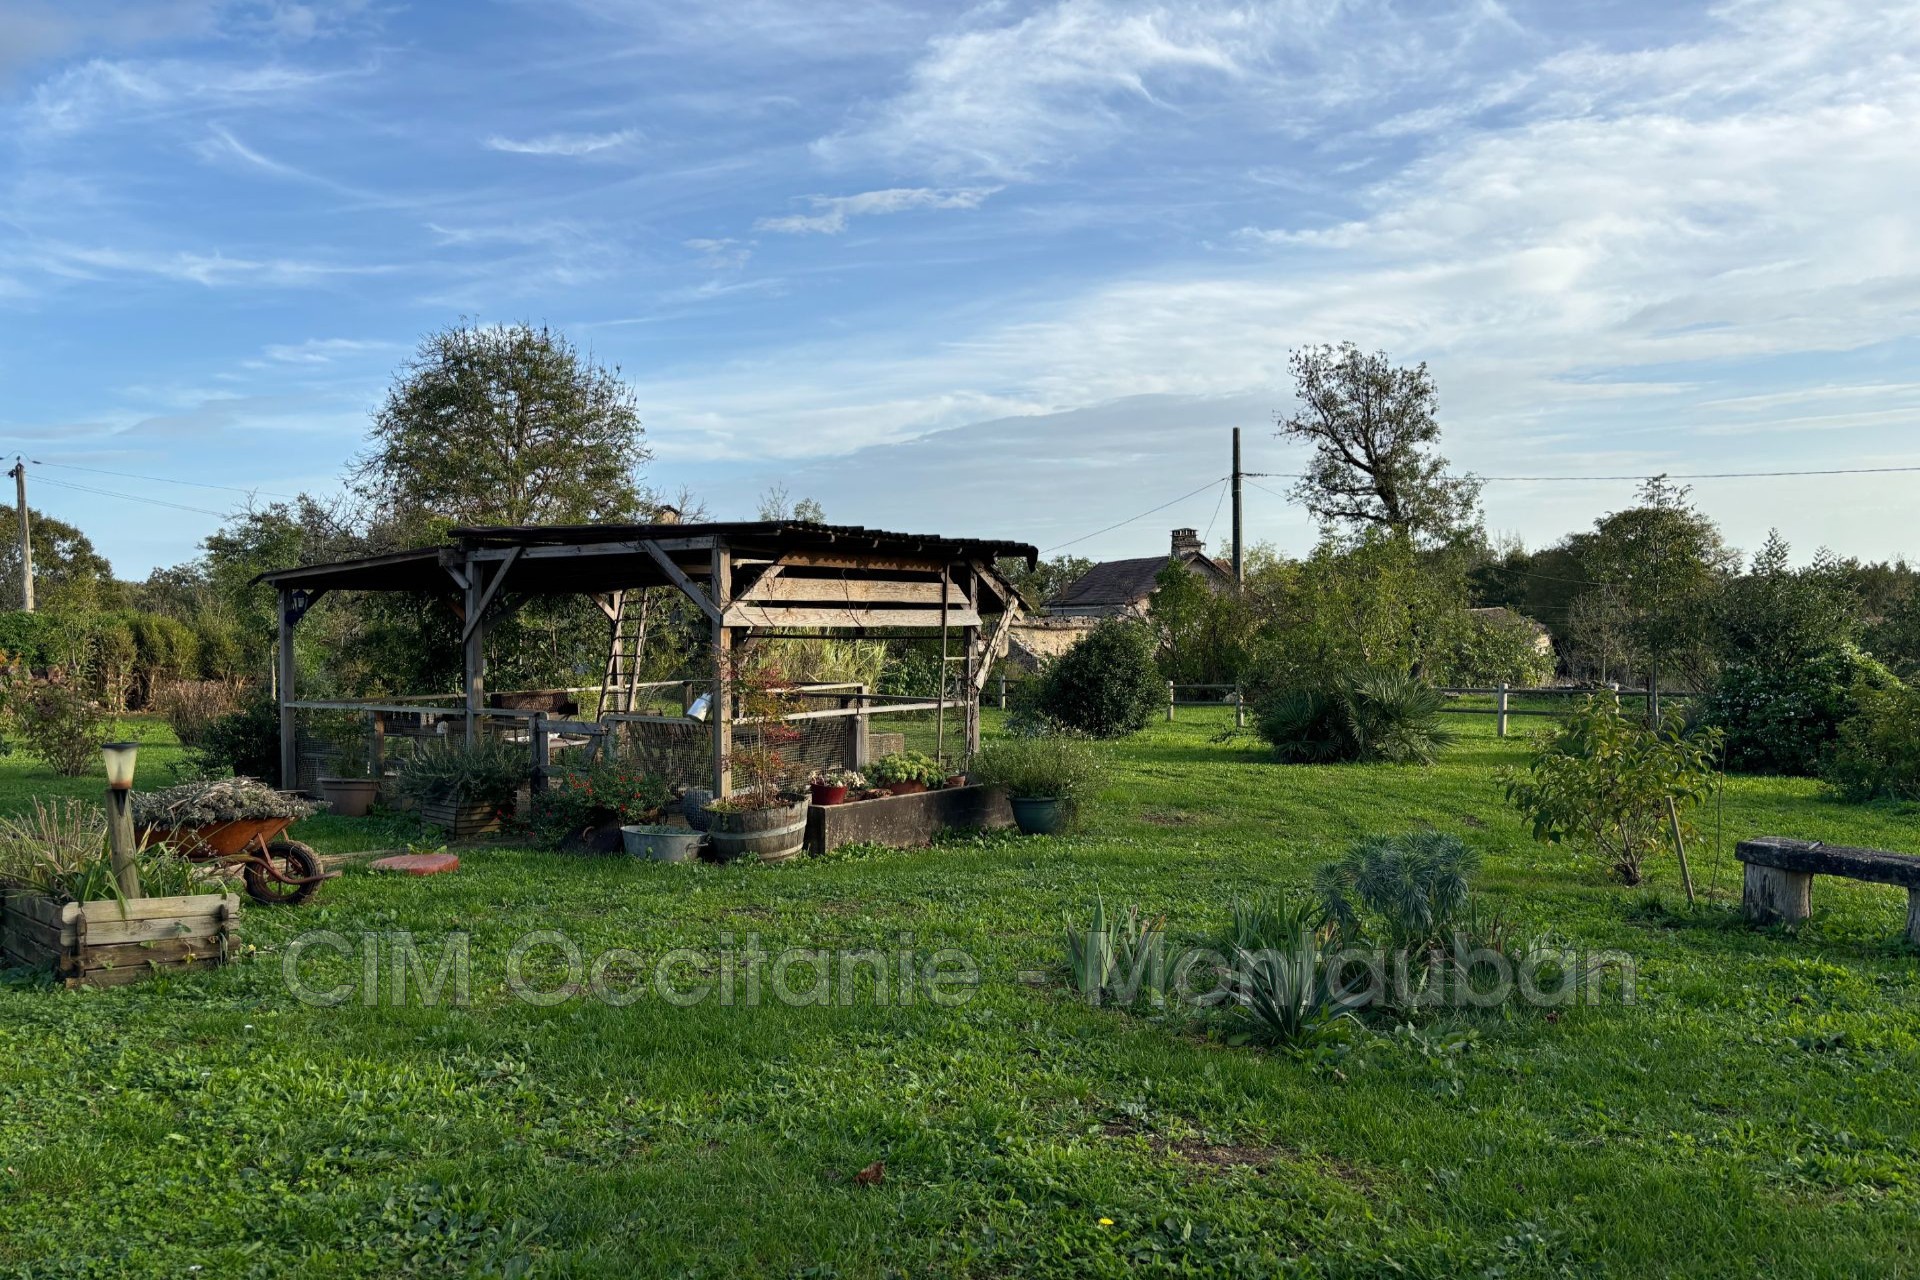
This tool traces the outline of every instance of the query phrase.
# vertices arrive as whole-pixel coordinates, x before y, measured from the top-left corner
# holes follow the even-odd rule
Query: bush
[[[401,765],[396,784],[401,795],[417,803],[448,801],[505,808],[513,804],[518,788],[531,779],[531,759],[525,747],[484,737],[470,746],[462,738],[450,737],[426,743]]]
[[[1520,687],[1543,685],[1554,677],[1557,660],[1550,645],[1542,652],[1540,632],[1532,621],[1504,610],[1490,610],[1469,614],[1438,659],[1440,683],[1482,687],[1503,683]]]
[[[189,748],[202,748],[217,721],[240,710],[246,700],[248,690],[240,683],[224,680],[165,680],[156,682],[152,692],[151,707],[165,719],[182,745]]]
[[[1412,676],[1390,671],[1365,671],[1326,690],[1281,690],[1260,700],[1256,707],[1257,729],[1283,763],[1330,763],[1343,762],[1430,763],[1439,750],[1454,740],[1451,732],[1442,728],[1438,719],[1444,696]]]
[[[210,721],[200,733],[201,741],[194,755],[195,762],[203,772],[216,775],[223,773],[256,778],[275,778],[279,770],[279,713],[273,699],[264,693],[257,692],[236,710]]]
[[[1819,772],[1839,733],[1840,727],[1856,710],[1855,683],[1862,679],[1892,679],[1880,663],[1849,645],[1818,652],[1797,661],[1741,661],[1727,664],[1701,710],[1701,722],[1718,728],[1724,736],[1727,768],[1737,771],[1811,776]]]
[[[546,789],[532,793],[528,825],[537,839],[551,847],[581,834],[608,815],[622,825],[650,823],[657,820],[671,795],[664,780],[628,765],[601,762],[581,771],[555,772],[549,779]]]
[[[70,798],[47,805],[36,799],[30,812],[0,816],[0,881],[63,902],[118,900],[122,896],[113,870],[105,813],[98,805]],[[138,852],[136,867],[143,893],[151,898],[224,892],[225,886],[218,879],[201,876],[186,859],[159,845]]]
[[[1851,691],[1856,710],[1840,727],[1833,752],[1823,774],[1828,787],[1843,799],[1857,802],[1878,799],[1920,799],[1920,689],[1900,681],[1861,678]]]
[[[1004,738],[987,744],[975,757],[969,773],[974,782],[1005,787],[1012,796],[1024,798],[1063,798],[1076,807],[1100,787],[1105,777],[1105,761],[1090,741],[1066,735]]]
[[[29,679],[16,682],[7,693],[6,708],[10,725],[25,751],[64,776],[75,777],[88,773],[100,761],[99,750],[111,735],[114,719],[105,709],[74,685],[46,680]]]
[[[923,753],[915,751],[905,751],[882,756],[869,767],[867,774],[873,785],[882,787],[911,782],[918,782],[929,787],[938,787],[948,775],[948,771],[937,761]]]
[[[1539,738],[1526,771],[1502,770],[1508,802],[1532,823],[1533,839],[1549,843],[1573,842],[1605,860],[1619,879],[1630,885],[1641,882],[1644,860],[1670,843],[1670,824],[1677,819],[1684,835],[1694,835],[1686,816],[1719,780],[1711,762],[1720,744],[1719,731],[1709,728],[1685,737],[1679,712],[1670,710],[1657,729],[1624,714],[1616,695],[1592,695],[1579,702],[1561,727]]]
[[[1156,643],[1145,623],[1111,618],[1094,626],[1077,645],[1047,665],[1038,681],[1036,709],[1051,725],[1099,738],[1120,737],[1143,729],[1166,706],[1167,690],[1155,663]]]
[[[1470,905],[1470,877],[1480,867],[1480,855],[1454,836],[1433,830],[1383,837],[1372,837],[1356,842],[1340,860],[1320,866],[1314,877],[1325,918],[1334,924],[1348,944],[1368,937],[1392,948],[1418,953],[1440,946],[1454,934]]]

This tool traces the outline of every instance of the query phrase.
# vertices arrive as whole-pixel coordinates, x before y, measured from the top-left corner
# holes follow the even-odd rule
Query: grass
[[[1116,778],[1086,829],[1072,837],[967,839],[919,851],[854,850],[779,867],[678,867],[500,849],[468,855],[456,875],[413,881],[350,871],[305,909],[246,912],[250,959],[210,975],[92,994],[0,985],[0,1274],[35,1275],[606,1275],[1851,1275],[1915,1270],[1920,1082],[1920,960],[1899,940],[1905,897],[1889,889],[1820,880],[1813,920],[1795,933],[1739,925],[1734,839],[1769,832],[1920,852],[1911,812],[1835,805],[1804,780],[1733,779],[1694,870],[1711,900],[1687,909],[1671,866],[1657,866],[1652,891],[1626,891],[1526,836],[1500,805],[1493,769],[1520,756],[1479,717],[1457,717],[1462,739],[1432,768],[1271,766],[1249,739],[1219,741],[1230,712],[1188,708],[1119,747]],[[1382,1027],[1336,1063],[1231,1047],[1188,1024],[1090,1007],[1067,996],[1058,940],[1062,912],[1137,902],[1186,936],[1217,932],[1233,895],[1303,883],[1353,837],[1426,825],[1460,834],[1486,853],[1485,895],[1522,926],[1637,958],[1639,1002],[1437,1016],[1409,1029]],[[617,948],[616,978],[677,946],[864,947],[964,948],[984,983],[963,1006],[673,1007],[650,994],[622,1008],[582,998],[543,1007],[512,999],[504,975],[513,939],[542,928],[563,931],[589,958]],[[454,930],[470,936],[471,1006],[309,1006],[289,995],[281,967],[298,933],[410,933],[431,958]],[[297,830],[325,850],[393,843],[394,828],[319,818]],[[50,780],[16,757],[0,763],[0,804],[100,785]],[[312,951],[304,970],[320,986],[359,974],[359,961]]]

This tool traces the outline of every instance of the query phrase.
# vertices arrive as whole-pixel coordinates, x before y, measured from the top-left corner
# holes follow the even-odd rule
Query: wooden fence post
[[[1234,692],[1235,710],[1235,722],[1236,728],[1245,728],[1245,698],[1243,688],[1236,687]]]
[[[546,790],[550,763],[550,738],[547,723],[547,714],[543,711],[535,711],[530,723],[531,773],[530,790],[537,794]]]
[[[1509,684],[1503,680],[1497,687],[1496,718],[1496,736],[1503,738],[1509,735]]]
[[[1170,679],[1167,683],[1167,692],[1168,696],[1166,718],[1167,722],[1173,722],[1175,717],[1174,703],[1175,693],[1175,684]]]
[[[998,675],[998,705],[1000,710],[1004,711],[1007,707],[1007,677],[1004,671]]]

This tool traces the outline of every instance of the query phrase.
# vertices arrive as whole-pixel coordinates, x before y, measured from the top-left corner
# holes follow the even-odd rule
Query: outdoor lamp
[[[129,741],[103,744],[101,750],[105,765],[109,788],[123,792],[130,790],[133,784],[138,743]]]

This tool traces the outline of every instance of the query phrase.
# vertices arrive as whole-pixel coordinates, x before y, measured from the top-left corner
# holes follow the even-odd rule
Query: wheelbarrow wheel
[[[248,894],[257,902],[274,905],[297,905],[311,898],[320,885],[318,880],[303,884],[287,884],[273,878],[266,871],[258,857],[244,864],[243,877]],[[298,841],[280,840],[266,845],[265,857],[282,875],[302,879],[319,876],[322,870],[319,858],[310,847]]]

